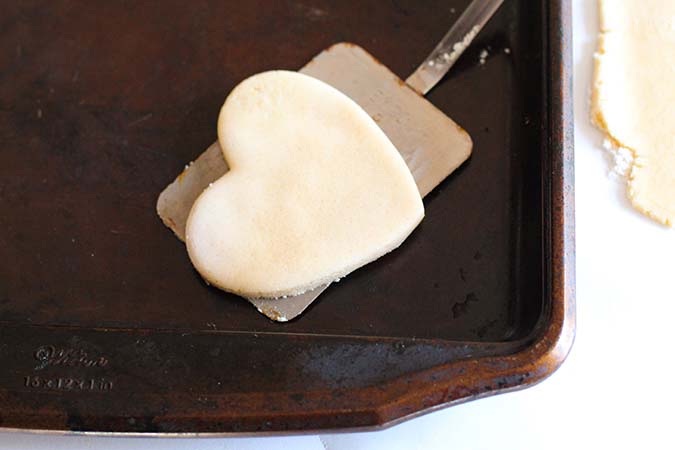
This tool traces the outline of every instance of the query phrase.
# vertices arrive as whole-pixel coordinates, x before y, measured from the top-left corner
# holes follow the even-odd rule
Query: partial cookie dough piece
[[[420,222],[424,214],[422,199],[411,173],[397,150],[369,115],[351,99],[326,83],[296,72],[272,71],[253,76],[236,87],[228,97],[221,111],[218,123],[219,141],[230,170],[201,194],[193,206],[187,221],[186,243],[193,265],[208,282],[224,290],[248,297],[276,297],[298,294],[341,277],[398,247]]]
[[[595,70],[592,98],[592,121],[604,131],[614,144],[630,150],[633,155],[633,163],[628,175],[628,196],[638,210],[669,227],[675,223],[675,0],[599,0],[601,30],[595,62]]]

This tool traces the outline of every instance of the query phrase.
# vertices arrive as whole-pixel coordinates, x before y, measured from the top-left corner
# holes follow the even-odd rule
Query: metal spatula
[[[501,4],[504,0],[474,0],[436,47],[411,76],[404,82],[364,50],[353,44],[344,43],[336,44],[322,52],[300,70],[335,87],[356,101],[379,125],[402,155],[413,175],[422,196],[428,193],[469,157],[473,144],[467,133],[428,101],[422,97],[439,82]],[[191,206],[205,188],[226,173],[228,169],[217,141],[184,170],[159,196],[156,209],[163,221],[180,239],[184,241],[185,226]],[[323,285],[303,294],[282,299],[247,299],[262,313],[274,320],[282,322],[295,318],[307,308],[329,285]]]

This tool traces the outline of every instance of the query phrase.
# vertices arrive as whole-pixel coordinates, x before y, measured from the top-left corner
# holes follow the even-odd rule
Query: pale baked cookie
[[[423,219],[424,209],[420,194],[411,173],[397,150],[372,119],[352,100],[326,83],[296,72],[273,71],[256,75],[240,83],[227,98],[218,120],[219,141],[230,171],[203,192],[192,207],[186,227],[186,243],[193,265],[208,282],[224,290],[248,297],[277,297],[297,294],[337,279],[397,248]]]
[[[635,207],[645,214],[664,224],[671,226],[675,223],[675,0],[599,0],[601,29],[596,59],[592,98],[592,121],[606,133],[611,143],[620,148],[628,149],[632,155],[632,162],[627,171],[628,195]]]

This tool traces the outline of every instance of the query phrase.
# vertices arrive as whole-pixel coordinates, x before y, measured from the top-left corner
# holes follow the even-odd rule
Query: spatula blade
[[[411,171],[422,196],[427,194],[470,156],[473,142],[466,132],[442,112],[408,86],[387,68],[359,46],[348,43],[338,43],[323,51],[299,71],[328,83],[353,99],[375,120],[399,151]],[[158,214],[179,239],[184,240],[186,223],[192,204],[206,187],[226,173],[228,169],[217,141],[192,163],[160,194],[157,204]],[[285,322],[299,316],[329,285],[324,285],[300,295],[279,299],[248,299],[260,312],[275,321]]]

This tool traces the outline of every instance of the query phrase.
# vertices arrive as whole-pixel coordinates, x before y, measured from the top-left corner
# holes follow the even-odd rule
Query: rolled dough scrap
[[[632,153],[632,164],[627,173],[627,194],[635,208],[652,218],[671,227],[675,221],[675,0],[599,0],[600,20],[600,33],[595,63],[591,110],[593,123],[604,131],[615,146],[627,149]]]
[[[411,173],[398,151],[369,115],[351,99],[326,83],[296,72],[272,71],[253,76],[239,84],[227,98],[218,120],[219,142],[230,170],[200,195],[190,211],[186,229],[186,244],[193,265],[208,282],[224,290],[248,297],[278,297],[298,294],[339,278],[398,247],[420,222],[425,214],[421,197]]]

